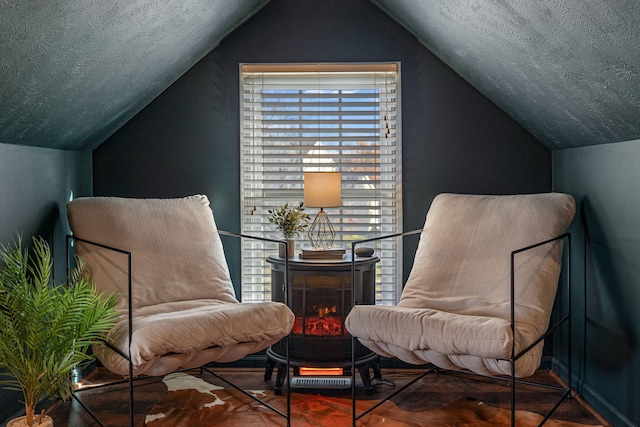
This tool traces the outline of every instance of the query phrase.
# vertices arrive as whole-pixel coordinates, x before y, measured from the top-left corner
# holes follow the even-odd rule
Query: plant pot
[[[9,421],[6,425],[6,427],[29,427],[26,421],[26,416],[15,418]],[[34,427],[53,427],[53,421],[51,417],[47,415],[44,415],[40,423],[37,422],[39,416],[36,416],[36,422],[34,423]]]
[[[288,258],[290,258],[294,257],[295,253],[295,241],[293,240],[288,240],[288,250],[289,248]],[[281,244],[278,244],[278,256],[281,258],[285,258],[285,245]]]

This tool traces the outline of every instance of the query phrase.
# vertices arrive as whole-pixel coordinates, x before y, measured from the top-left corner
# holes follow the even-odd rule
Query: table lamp
[[[308,232],[312,247],[316,249],[322,248],[324,249],[332,247],[335,236],[335,231],[324,209],[324,208],[339,207],[341,199],[341,172],[304,172],[304,207],[320,208]]]

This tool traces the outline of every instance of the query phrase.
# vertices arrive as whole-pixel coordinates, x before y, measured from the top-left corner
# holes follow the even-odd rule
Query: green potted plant
[[[56,285],[51,279],[53,262],[50,249],[46,241],[41,238],[33,238],[32,252],[23,248],[21,235],[8,246],[0,245],[0,384],[9,389],[22,391],[26,415],[8,422],[7,426],[52,426],[51,417],[35,414],[35,405],[46,397],[52,399],[57,395],[64,399],[69,397],[73,389],[72,370],[85,366],[93,359],[89,353],[89,347],[104,338],[115,324],[116,314],[115,308],[116,296],[106,297],[98,292],[95,286],[83,273],[85,266],[81,259],[77,259],[77,266],[70,273],[67,281]]]
[[[295,248],[293,239],[299,235],[299,233],[304,231],[308,225],[310,219],[310,215],[304,212],[303,201],[297,206],[291,206],[287,203],[279,208],[268,210],[269,215],[268,218],[269,222],[275,225],[276,229],[281,231],[283,238],[289,242],[289,251],[288,256],[293,257]],[[284,245],[280,245],[279,252],[279,256],[284,258]]]

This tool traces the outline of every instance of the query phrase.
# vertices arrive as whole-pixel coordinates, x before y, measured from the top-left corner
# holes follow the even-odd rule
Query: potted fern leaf
[[[7,426],[43,426],[52,425],[52,421],[47,415],[35,413],[36,404],[47,397],[51,399],[57,396],[67,399],[73,390],[72,371],[89,363],[93,359],[89,353],[89,347],[105,337],[107,333],[115,324],[115,296],[106,297],[98,292],[94,284],[83,275],[84,263],[78,258],[76,268],[71,271],[66,282],[58,284],[52,283],[51,276],[53,263],[50,248],[45,240],[34,237],[32,251],[23,248],[21,235],[8,246],[0,245],[0,384],[9,389],[22,391],[26,415],[8,422]]]

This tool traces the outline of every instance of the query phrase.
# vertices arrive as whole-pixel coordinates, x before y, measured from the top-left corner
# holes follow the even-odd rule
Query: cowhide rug
[[[168,389],[166,396],[152,408],[145,421],[146,427],[163,427],[254,426],[284,426],[286,420],[261,404],[232,389],[226,389],[185,373],[173,373],[162,379]],[[472,398],[462,398],[440,408],[417,412],[408,411],[397,407],[393,402],[388,401],[357,422],[358,426],[376,426],[380,425],[397,427],[430,426],[462,426],[493,427],[510,425],[510,411],[492,407]],[[292,426],[337,427],[351,425],[351,399],[299,393],[292,393],[291,398]],[[285,396],[275,396],[273,391],[254,390],[249,391],[280,410],[285,411],[286,401]],[[537,426],[542,419],[541,415],[525,411],[516,411],[516,422],[519,427]],[[577,423],[549,420],[545,425],[556,427],[583,427]],[[372,406],[376,401],[357,401],[358,414]]]

